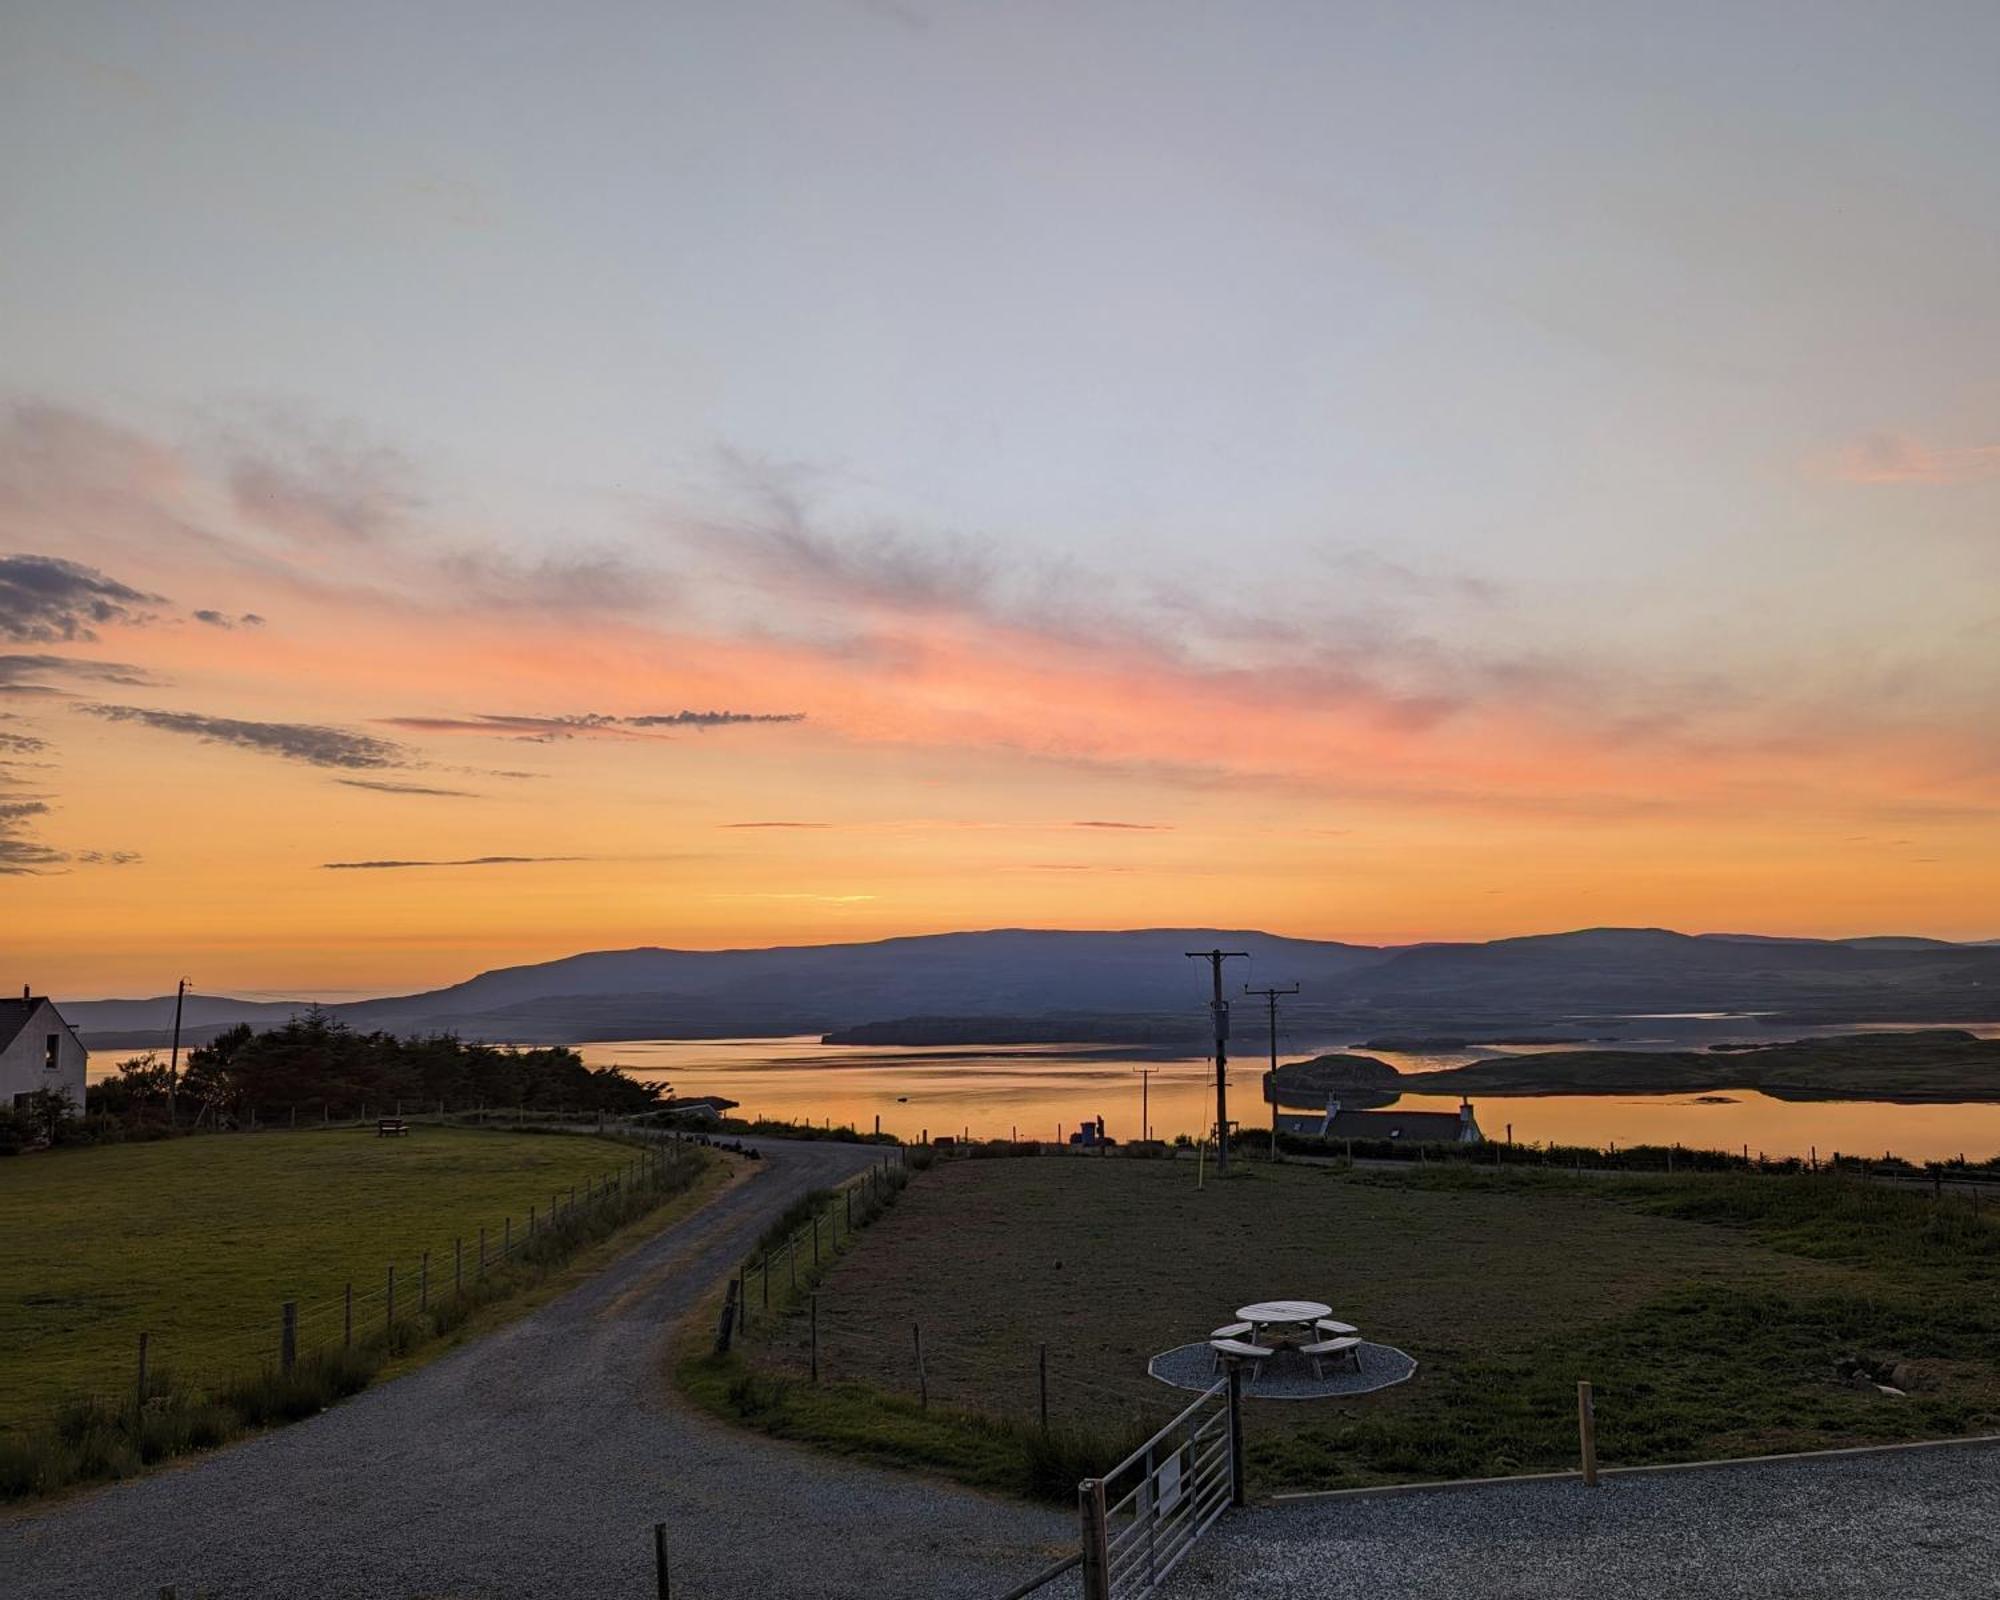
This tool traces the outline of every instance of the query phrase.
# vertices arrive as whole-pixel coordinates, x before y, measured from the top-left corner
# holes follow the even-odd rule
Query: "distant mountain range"
[[[444,989],[325,1007],[354,1027],[530,1043],[646,1038],[756,1036],[865,1030],[879,1042],[982,1042],[1047,1038],[1075,1022],[1077,1038],[1152,1043],[1205,1036],[1209,973],[1183,952],[1217,947],[1251,954],[1226,968],[1232,994],[1246,983],[1301,986],[1286,1010],[1288,1032],[1300,1045],[1390,1033],[1520,1038],[1519,1028],[1577,1032],[1576,1023],[1648,1014],[1757,1010],[1786,1023],[1981,1021],[2000,1018],[2000,945],[1893,936],[1832,940],[1605,928],[1480,942],[1381,947],[1289,938],[1251,930],[1161,929],[1118,931],[993,930],[843,944],[723,951],[649,948],[596,952],[490,971]],[[61,1008],[94,1049],[142,1049],[166,1043],[172,1026],[173,996],[136,1000],[66,1000]],[[239,1022],[275,1027],[311,1003],[189,995],[182,1041],[198,1043]],[[1260,1011],[1238,1000],[1237,1030],[1261,1035]]]

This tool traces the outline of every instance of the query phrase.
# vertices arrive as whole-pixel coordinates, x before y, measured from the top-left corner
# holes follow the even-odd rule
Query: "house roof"
[[[1426,1142],[1456,1142],[1460,1137],[1463,1125],[1457,1112],[1342,1111],[1331,1120],[1326,1133],[1331,1137],[1378,1139],[1396,1138]]]
[[[0,999],[0,1051],[10,1046],[40,1008],[46,1003],[54,1010],[52,1001],[48,1003],[45,996],[30,996],[23,998]],[[74,1030],[57,1011],[57,1021],[75,1038]]]

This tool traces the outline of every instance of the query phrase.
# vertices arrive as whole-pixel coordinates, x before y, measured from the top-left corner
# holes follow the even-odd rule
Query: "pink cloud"
[[[1859,438],[1834,457],[1833,474],[1844,481],[1865,484],[1903,484],[1958,485],[2000,476],[2000,444],[1954,448],[1932,448],[1907,435],[1885,431]]]

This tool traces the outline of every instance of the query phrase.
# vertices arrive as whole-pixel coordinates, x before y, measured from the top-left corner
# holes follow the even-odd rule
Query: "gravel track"
[[[668,1523],[675,1600],[757,1597],[997,1596],[1076,1545],[1074,1517],[833,1458],[729,1428],[691,1410],[666,1390],[662,1348],[672,1325],[724,1277],[771,1219],[799,1194],[861,1171],[879,1152],[830,1142],[752,1141],[767,1158],[753,1174],[561,1298],[409,1375],[370,1389],[322,1414],[154,1475],[0,1518],[0,1595],[9,1600],[154,1600],[164,1585],[217,1600],[403,1600],[407,1597],[650,1599],[654,1594],[651,1528]]]
[[[1231,1513],[1190,1556],[1165,1590],[1172,1600],[1402,1600],[1406,1597],[1500,1600],[1651,1595],[1703,1600],[1725,1597],[1988,1596],[2000,1592],[2000,1447],[1972,1445],[1607,1478],[1595,1491],[1572,1479],[1308,1502]]]

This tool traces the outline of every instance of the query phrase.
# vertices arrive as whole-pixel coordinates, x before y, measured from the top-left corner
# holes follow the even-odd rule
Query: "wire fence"
[[[253,1320],[173,1339],[146,1327],[137,1332],[124,1373],[108,1372],[64,1403],[146,1401],[171,1389],[214,1394],[358,1349],[396,1354],[448,1329],[480,1305],[518,1286],[519,1269],[554,1267],[579,1248],[691,1184],[699,1163],[679,1133],[624,1137],[632,1154],[615,1169],[564,1185],[489,1223],[426,1247],[414,1243],[388,1259],[367,1279],[349,1279],[339,1292],[313,1300],[281,1300]]]

